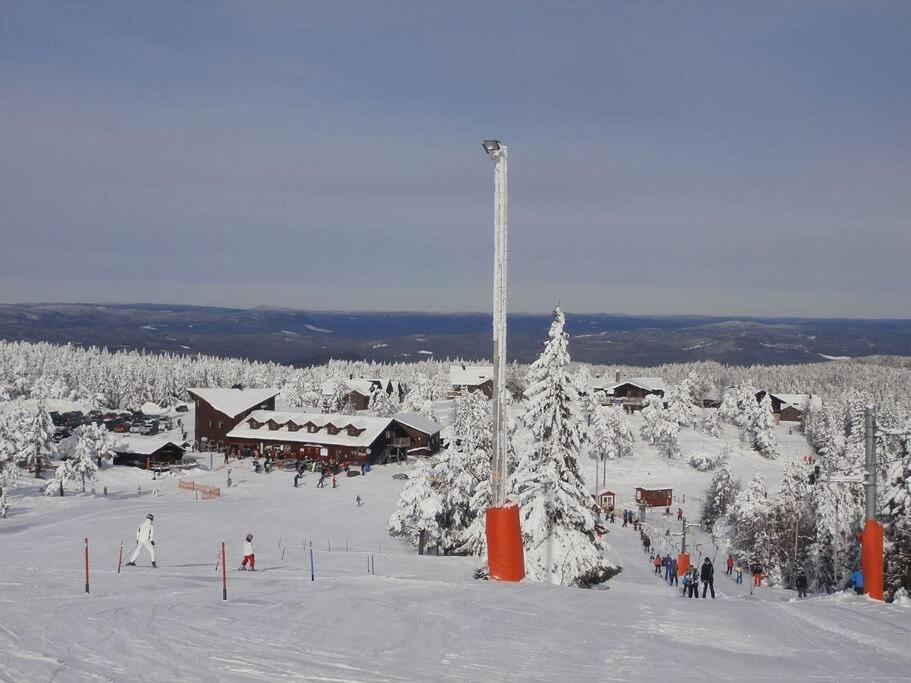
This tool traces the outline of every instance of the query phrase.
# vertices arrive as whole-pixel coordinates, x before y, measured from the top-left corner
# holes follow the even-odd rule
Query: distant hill
[[[238,309],[177,305],[0,304],[0,337],[4,339],[105,346],[111,349],[143,349],[156,352],[201,353],[305,365],[322,363],[331,358],[388,361],[412,361],[430,358],[486,358],[491,354],[491,315],[378,312],[317,312],[268,308]],[[804,363],[848,356],[892,355],[911,356],[911,320],[879,320],[647,316],[567,313],[573,359],[587,362],[644,365],[712,359],[731,364]],[[550,324],[550,315],[514,315],[509,317],[509,357],[527,363],[536,357]]]

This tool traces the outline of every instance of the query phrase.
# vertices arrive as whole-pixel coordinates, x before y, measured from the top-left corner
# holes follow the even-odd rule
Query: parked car
[[[48,413],[51,418],[52,422],[55,426],[62,426],[64,422],[64,419],[60,412],[56,411],[52,411]]]
[[[102,419],[105,421],[116,419],[119,415],[115,412],[107,412],[102,415]]]
[[[144,424],[140,422],[133,422],[129,429],[129,433],[136,434],[142,433],[145,428]]]
[[[160,432],[158,428],[154,423],[152,424],[147,424],[143,425],[140,431],[141,434],[149,436],[156,435]]]
[[[189,409],[187,405],[183,404],[179,405],[175,408],[176,413],[177,412],[188,412]]]
[[[111,431],[118,433],[129,433],[131,430],[131,423],[124,421],[114,426]]]

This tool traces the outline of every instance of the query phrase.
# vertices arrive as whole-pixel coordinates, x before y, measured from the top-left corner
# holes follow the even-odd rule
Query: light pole
[[[486,532],[488,544],[488,564],[491,578],[509,581],[518,581],[524,578],[524,557],[517,504],[506,504],[507,449],[506,432],[506,341],[508,209],[507,160],[508,147],[497,140],[485,140],[482,144],[484,151],[494,163],[494,270],[493,293],[493,440],[491,487],[491,505],[486,514]]]

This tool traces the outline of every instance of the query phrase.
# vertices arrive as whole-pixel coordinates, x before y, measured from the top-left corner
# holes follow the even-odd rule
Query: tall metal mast
[[[507,164],[507,146],[497,140],[485,140],[482,146],[495,165],[494,182],[494,263],[493,316],[493,436],[491,503],[493,507],[503,507],[506,497],[506,460],[507,456],[506,423],[506,355],[507,263],[508,217]]]

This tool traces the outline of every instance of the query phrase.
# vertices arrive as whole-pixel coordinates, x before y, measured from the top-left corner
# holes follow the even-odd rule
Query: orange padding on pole
[[[884,579],[883,526],[875,520],[867,519],[861,536],[862,550],[862,556],[861,560],[864,586],[864,592],[874,599],[883,600]]]
[[[486,512],[486,534],[488,549],[488,561],[490,577],[495,580],[517,582],[525,578],[524,553],[520,526],[519,507],[515,504],[508,504],[502,508],[491,507]]]
[[[678,576],[681,576],[686,573],[690,565],[690,555],[687,553],[678,554],[677,562],[678,560]]]

